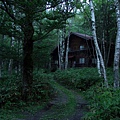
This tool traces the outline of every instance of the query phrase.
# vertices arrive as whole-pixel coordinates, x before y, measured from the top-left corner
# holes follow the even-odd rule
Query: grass
[[[15,118],[24,118],[24,116],[20,114],[17,114],[16,111],[12,110],[5,109],[1,109],[0,112],[0,120],[15,120]],[[18,111],[18,110],[17,109],[17,111]]]
[[[72,92],[64,87],[60,85],[54,81],[50,84],[54,85],[55,89],[62,91],[67,97],[68,101],[66,104],[62,104],[55,106],[53,106],[50,110],[55,112],[49,112],[48,110],[48,113],[39,120],[49,120],[54,119],[58,120],[66,117],[74,113],[76,105],[76,102],[75,97],[73,93],[74,92]]]
[[[44,102],[45,103],[39,103],[27,104],[27,106],[23,108],[18,108],[20,109],[16,108],[12,108],[11,110],[9,109],[4,109],[6,108],[0,109],[0,120],[13,120],[26,118],[26,114],[24,114],[26,110],[28,112],[26,113],[32,114],[30,115],[34,114],[39,110],[43,109],[46,105],[48,103]]]
[[[66,117],[73,114],[75,110],[76,104],[76,100],[73,92],[60,85],[56,82],[54,80],[50,82],[52,83],[51,84],[57,92],[61,91],[61,93],[65,94],[67,96],[67,100],[66,104],[61,104],[59,102],[56,106],[55,104],[50,110],[53,112],[49,112],[49,111],[45,113],[45,115],[39,120],[45,120],[54,119],[56,118],[58,120]],[[21,114],[27,111],[27,113],[31,114],[32,115],[33,115],[38,111],[44,108],[49,100],[47,102],[40,104],[42,103],[31,103],[26,106],[26,107],[18,109],[19,108],[14,108],[13,110],[13,107],[10,111],[10,109],[0,109],[0,120],[11,120],[22,119],[26,118],[28,114]],[[61,96],[62,98],[62,94],[60,94]]]
[[[76,94],[70,90],[66,88],[74,89],[78,94],[82,94],[82,98],[84,96],[87,101],[89,104],[88,109],[89,107],[89,113],[84,116],[84,120],[102,120],[106,119],[113,120],[117,119],[116,120],[120,119],[119,117],[120,113],[120,108],[118,107],[120,104],[120,90],[116,91],[113,88],[113,78],[112,74],[111,69],[107,70],[107,77],[109,81],[109,84],[110,88],[108,89],[104,88],[103,83],[103,79],[100,78],[97,74],[95,69],[90,69],[84,68],[86,69],[72,69],[65,71],[58,71],[56,72],[52,75],[50,74],[46,80],[48,80],[50,85],[57,94],[62,97],[63,95],[67,96],[67,102],[63,103],[58,101],[58,103],[57,104],[53,104],[51,108],[46,111],[41,117],[40,120],[52,120],[54,119],[59,120],[67,118],[68,116],[72,116],[72,114],[74,114],[76,107],[77,103],[76,102]],[[32,115],[33,115],[38,111],[42,109],[46,106],[47,103],[37,103],[33,102],[28,105],[22,109],[18,110],[18,108],[14,110],[1,109],[0,112],[0,120],[15,120],[15,118],[24,118],[28,116],[26,115],[22,115],[20,111],[24,112],[26,111]],[[45,74],[41,77],[43,78],[47,75]],[[54,74],[54,79],[56,80],[53,80],[53,76]],[[39,75],[38,73],[38,77],[39,79]],[[38,83],[39,85],[42,83]]]

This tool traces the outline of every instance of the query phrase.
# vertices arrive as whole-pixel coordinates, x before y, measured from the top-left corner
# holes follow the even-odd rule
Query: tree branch
[[[58,3],[51,6],[48,5],[48,7],[44,6],[44,8],[42,8],[35,12],[36,13],[42,12],[48,9],[53,8],[60,4],[64,2],[64,0],[60,2],[58,2]]]
[[[52,27],[43,35],[37,40],[34,40],[34,42],[40,41],[41,40],[47,36],[52,30],[56,29],[56,24]],[[58,26],[62,23],[60,22],[59,22]]]
[[[8,6],[6,4],[4,0],[1,0],[4,6],[4,8],[1,4],[0,6],[0,9],[4,10],[14,21],[16,20],[15,16],[9,12]]]

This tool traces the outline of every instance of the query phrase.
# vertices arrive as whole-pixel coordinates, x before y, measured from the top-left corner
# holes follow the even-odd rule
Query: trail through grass
[[[25,110],[18,113],[17,113],[13,111],[13,114],[12,111],[9,113],[8,114],[8,119],[5,119],[6,110],[3,115],[4,118],[0,119],[1,120],[73,120],[74,117],[78,118],[75,120],[80,120],[83,115],[84,110],[81,108],[79,107],[84,104],[81,98],[81,96],[77,92],[70,90],[59,84],[54,80],[53,79],[50,83],[54,88],[56,92],[56,97],[51,100],[50,100],[48,104],[42,105],[43,104],[38,104],[38,106],[34,105],[29,106],[23,109]],[[50,106],[50,107],[47,106],[51,105]],[[79,102],[79,104],[77,103]],[[46,107],[44,106],[46,105]],[[77,105],[81,105],[79,106]],[[81,99],[78,99],[79,98]]]
[[[71,91],[60,85],[54,81],[51,82],[51,83],[55,88],[58,93],[59,91],[58,95],[59,93],[62,98],[64,96],[61,94],[65,94],[67,96],[66,101],[68,102],[64,103],[64,102],[59,104],[59,100],[57,105],[53,105],[53,107],[49,110],[47,111],[46,115],[41,118],[40,120],[52,120],[54,119],[59,120],[68,116],[74,113],[76,105],[76,101],[75,96]]]

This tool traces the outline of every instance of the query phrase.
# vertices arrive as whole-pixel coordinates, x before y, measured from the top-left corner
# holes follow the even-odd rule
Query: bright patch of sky
[[[87,3],[89,3],[89,0],[86,0]],[[80,0],[82,2],[85,0]]]
[[[80,0],[81,4],[83,1],[83,5],[85,5],[85,6],[89,4],[89,0]],[[77,9],[76,13],[81,13],[79,12],[84,11],[82,7],[80,11],[80,9]]]

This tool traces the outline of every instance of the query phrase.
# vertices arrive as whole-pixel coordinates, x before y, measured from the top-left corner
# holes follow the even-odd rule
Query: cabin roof
[[[75,32],[70,32],[70,38],[72,36],[76,36],[83,39],[84,40],[93,40],[93,37],[86,34],[83,34]],[[57,45],[54,50],[53,50],[51,54],[55,51],[57,51],[58,47]],[[67,40],[68,35],[66,38]]]
[[[93,38],[93,37],[86,34],[77,33],[73,32],[72,33],[71,31],[70,36],[73,35],[77,36],[78,37],[82,38],[86,40],[92,40]]]

